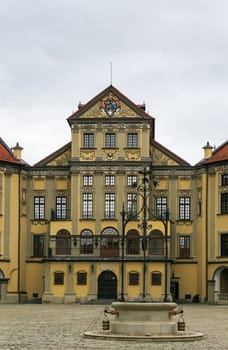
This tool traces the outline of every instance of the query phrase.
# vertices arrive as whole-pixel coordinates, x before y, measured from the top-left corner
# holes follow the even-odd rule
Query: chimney
[[[210,145],[209,140],[206,145],[203,147],[204,151],[204,157],[207,161],[212,155],[212,153],[213,147]]]
[[[16,146],[13,147],[13,153],[14,157],[18,160],[21,160],[21,154],[23,149],[19,144],[17,141]]]

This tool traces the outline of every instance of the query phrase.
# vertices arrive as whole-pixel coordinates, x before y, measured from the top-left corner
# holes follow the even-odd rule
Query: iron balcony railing
[[[116,258],[121,257],[122,251],[122,241],[121,237],[113,237],[113,238],[101,236],[99,235],[91,237],[82,237],[75,235],[68,237],[64,237],[50,236],[49,246],[48,251],[48,256],[53,258],[54,257],[66,256],[69,257],[89,257],[93,258],[97,257],[112,258]],[[134,240],[125,238],[125,254],[126,258],[138,258],[143,257],[144,253],[144,247],[145,243],[142,237],[140,237]],[[159,259],[163,259],[165,255],[165,243],[164,239],[152,239],[148,237],[146,243],[146,257],[153,257]]]

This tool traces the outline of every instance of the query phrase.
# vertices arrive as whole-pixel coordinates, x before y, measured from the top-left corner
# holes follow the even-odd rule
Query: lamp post
[[[169,213],[168,208],[165,213],[165,220],[163,220],[163,222],[165,230],[165,289],[164,298],[164,302],[168,302],[168,229]]]
[[[123,301],[125,300],[124,295],[124,258],[125,240],[125,225],[126,227],[125,218],[127,213],[126,212],[124,208],[124,203],[123,206],[121,213],[120,212],[122,219],[122,229],[121,246],[121,294],[120,301],[124,302]]]
[[[125,300],[124,295],[124,279],[125,249],[125,231],[127,223],[134,220],[141,220],[138,224],[138,228],[142,230],[142,239],[143,261],[143,269],[142,292],[142,299],[144,303],[146,300],[146,261],[147,239],[147,230],[152,228],[152,224],[147,221],[155,219],[163,223],[165,232],[165,281],[164,302],[168,302],[168,230],[169,214],[168,209],[160,217],[152,213],[148,206],[148,197],[152,192],[152,188],[150,184],[147,176],[152,172],[145,168],[138,174],[142,175],[142,179],[140,183],[133,184],[137,190],[137,194],[142,197],[142,206],[138,212],[128,215],[124,208],[124,204],[121,212],[120,212],[122,219],[121,257],[121,293],[120,300],[123,301]],[[154,185],[156,188],[157,183],[154,181]]]

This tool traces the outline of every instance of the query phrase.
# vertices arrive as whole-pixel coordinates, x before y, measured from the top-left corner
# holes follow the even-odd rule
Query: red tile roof
[[[3,161],[16,164],[20,164],[21,162],[15,158],[11,150],[10,149],[2,139],[0,137],[0,161]]]
[[[224,161],[228,161],[228,141],[227,141],[224,143],[216,149],[215,150],[210,158],[204,162],[205,164],[219,162]]]

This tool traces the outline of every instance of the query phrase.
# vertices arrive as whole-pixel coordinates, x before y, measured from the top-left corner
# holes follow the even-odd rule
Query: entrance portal
[[[105,270],[107,271],[103,271],[99,276],[98,281],[98,299],[113,299],[111,300],[117,299],[117,278],[115,274],[111,271],[109,270]]]

